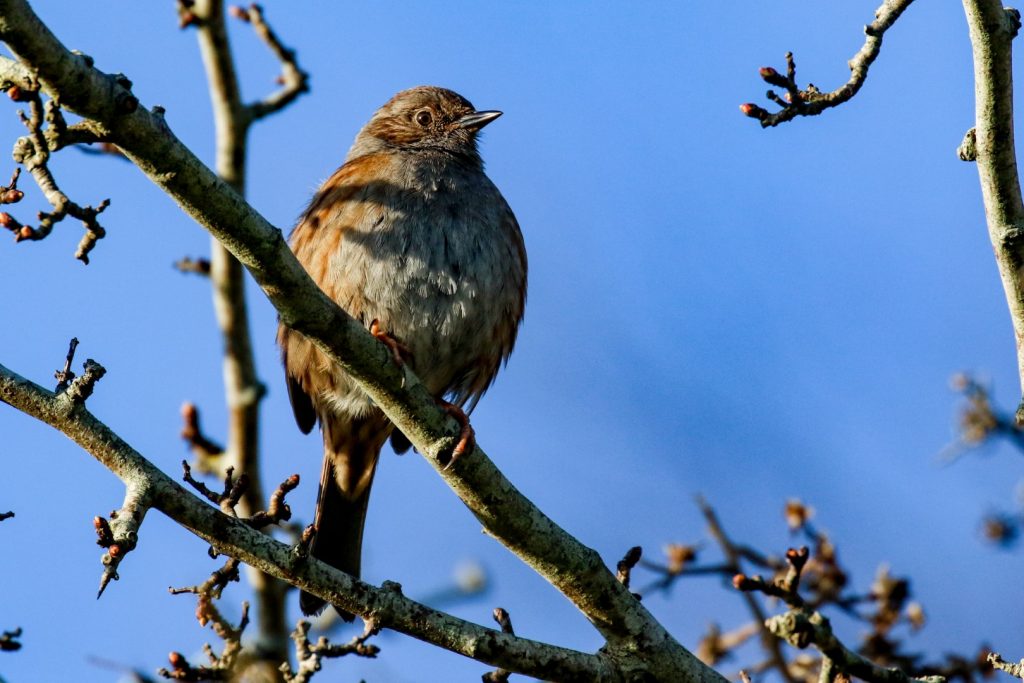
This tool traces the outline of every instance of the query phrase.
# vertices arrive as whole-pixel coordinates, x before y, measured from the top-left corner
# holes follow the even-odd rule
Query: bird
[[[524,313],[527,283],[527,256],[520,227],[508,203],[485,172],[478,146],[479,131],[503,114],[499,111],[477,110],[461,95],[437,86],[421,86],[399,92],[377,110],[358,133],[341,167],[321,185],[292,231],[288,244],[319,288],[392,350],[397,363],[407,363],[438,402],[464,426],[452,459],[471,444],[472,432],[467,418],[511,354]],[[370,492],[382,448],[390,437],[395,452],[406,452],[411,445],[356,383],[300,333],[279,323],[278,333],[289,398],[298,428],[307,435],[319,422],[324,454],[310,554],[356,578],[360,577],[363,531]],[[323,611],[326,601],[303,591],[299,602],[304,615]],[[355,616],[335,606],[340,615],[350,622]]]

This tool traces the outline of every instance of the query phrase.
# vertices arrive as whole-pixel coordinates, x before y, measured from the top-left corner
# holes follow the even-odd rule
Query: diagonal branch
[[[62,431],[121,479],[131,489],[138,486],[148,491],[148,503],[222,552],[344,608],[371,617],[379,627],[387,627],[485,663],[530,675],[562,681],[621,681],[611,658],[606,654],[592,655],[524,639],[458,619],[404,597],[398,585],[388,582],[378,589],[281,543],[199,499],[150,463],[80,404],[68,411],[59,394],[54,394],[0,365],[0,400]]]

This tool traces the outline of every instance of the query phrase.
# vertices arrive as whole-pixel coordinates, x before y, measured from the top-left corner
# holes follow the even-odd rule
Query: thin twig
[[[783,99],[769,89],[767,97],[783,108],[773,114],[753,103],[745,103],[739,107],[745,115],[760,121],[762,127],[772,127],[791,120],[799,116],[813,116],[847,101],[856,95],[866,80],[869,68],[880,52],[883,36],[914,0],[885,0],[875,13],[875,20],[864,27],[865,43],[848,63],[851,73],[849,80],[833,92],[821,92],[813,83],[801,89],[796,82],[795,63],[792,53],[786,53],[787,72],[784,76],[771,67],[762,67],[759,72],[763,80],[770,85],[782,88],[787,92]]]
[[[344,644],[332,644],[322,635],[315,644],[309,641],[308,636],[312,624],[303,620],[298,622],[292,634],[296,652],[298,668],[293,671],[287,661],[281,664],[280,669],[286,683],[307,683],[322,666],[322,660],[326,658],[335,658],[351,655],[368,658],[375,658],[380,651],[378,646],[366,643],[368,639],[380,631],[373,620],[366,621],[363,633]]]
[[[210,464],[210,459],[218,459],[224,452],[223,447],[205,435],[201,427],[199,409],[191,402],[187,402],[182,405],[181,412],[183,426],[180,435],[186,442],[196,458],[200,471],[206,473],[214,471]]]
[[[299,67],[295,51],[285,46],[267,22],[261,6],[255,3],[246,8],[234,5],[231,9],[232,16],[251,24],[255,33],[267,46],[281,64],[281,73],[276,80],[282,87],[262,100],[246,105],[245,110],[249,122],[255,121],[282,110],[304,93],[309,91],[309,74]]]
[[[511,622],[510,616],[506,610],[500,607],[493,609],[492,616],[494,620],[499,626],[503,633],[514,635],[514,629]],[[482,676],[483,683],[508,683],[511,672],[500,667],[495,670],[487,673]]]
[[[173,267],[177,270],[183,273],[191,273],[207,277],[210,275],[211,265],[210,261],[205,258],[198,258],[194,259],[190,257],[184,257],[173,263]]]
[[[744,592],[743,596],[749,610],[755,622],[763,625],[760,637],[761,643],[768,654],[774,667],[787,683],[797,683],[796,679],[792,676],[778,639],[773,635],[765,624],[767,616],[756,596],[748,592]],[[722,526],[713,508],[702,498],[698,497],[697,502],[707,522],[712,536],[720,546],[733,574],[742,575],[742,566],[740,562],[740,554]]]
[[[69,344],[69,347],[63,368],[55,373],[55,379],[59,380],[54,393],[59,393],[65,391],[68,387],[71,381],[75,378],[75,374],[71,369],[76,349],[79,343],[78,338],[72,338]]]
[[[65,122],[59,105],[53,98],[44,105],[39,92],[13,87],[7,91],[12,100],[28,102],[30,115],[19,112],[20,118],[29,131],[28,135],[18,139],[13,152],[14,160],[24,166],[34,178],[53,210],[49,212],[38,212],[39,228],[34,228],[22,223],[8,213],[0,213],[0,224],[15,233],[15,242],[46,239],[57,223],[70,216],[81,221],[86,230],[74,256],[85,264],[89,263],[89,253],[106,233],[97,218],[111,203],[107,198],[96,206],[81,206],[71,200],[58,186],[48,164],[52,152],[67,145],[69,128]],[[86,127],[76,127],[76,141],[97,139],[90,136]]]

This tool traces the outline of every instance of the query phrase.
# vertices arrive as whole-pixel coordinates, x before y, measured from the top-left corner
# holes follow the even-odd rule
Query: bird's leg
[[[392,354],[395,363],[399,368],[406,364],[406,359],[411,361],[413,358],[412,350],[407,346],[382,329],[377,319],[374,319],[371,323],[369,330],[372,335],[379,341],[389,348]]]
[[[448,461],[443,467],[446,469],[450,468],[459,457],[468,451],[472,451],[475,446],[475,431],[471,425],[468,417],[464,411],[458,406],[442,399],[435,399],[440,407],[460,424],[461,428],[459,440],[452,452]]]

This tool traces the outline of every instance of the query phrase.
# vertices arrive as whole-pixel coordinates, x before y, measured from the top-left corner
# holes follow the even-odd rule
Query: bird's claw
[[[396,365],[401,368],[406,364],[406,359],[412,360],[413,355],[411,349],[391,335],[383,330],[377,319],[374,319],[370,325],[369,331],[376,339],[388,347],[392,354],[393,359]]]
[[[459,440],[453,449],[448,460],[444,465],[444,469],[450,469],[457,459],[466,452],[472,451],[475,447],[475,431],[471,425],[468,417],[464,411],[458,406],[443,400],[438,400],[439,404],[445,412],[453,418],[459,423],[461,428]]]

